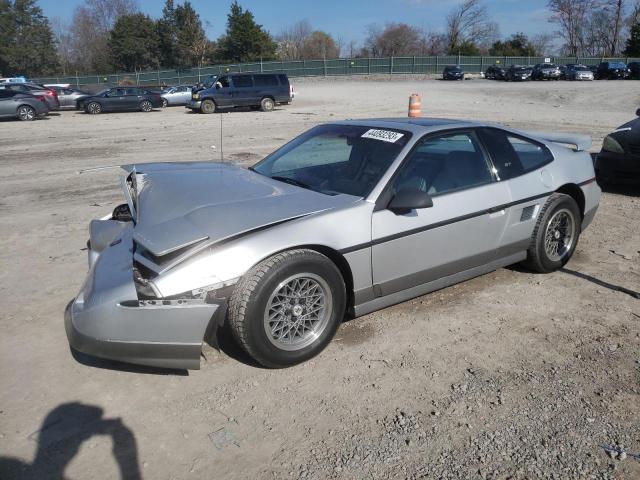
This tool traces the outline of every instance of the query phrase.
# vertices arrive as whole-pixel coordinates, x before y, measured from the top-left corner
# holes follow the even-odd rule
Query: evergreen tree
[[[177,38],[177,34],[176,11],[173,0],[166,0],[162,16],[157,22],[157,28],[159,44],[160,58],[160,62],[162,66],[170,68],[176,66],[177,62],[176,56]]]
[[[276,45],[268,32],[255,22],[253,14],[249,11],[242,8],[236,0],[232,5],[228,17],[226,34],[221,37],[218,42],[220,51],[220,55],[223,60],[235,62],[248,62],[258,60],[270,60],[275,58],[276,50]]]
[[[113,64],[116,69],[123,69],[127,71],[149,68],[158,66],[158,47],[159,41],[155,23],[150,17],[141,13],[119,16],[109,36],[108,45]]]
[[[179,67],[192,67],[202,65],[210,49],[210,43],[206,37],[205,32],[198,14],[194,9],[188,0],[184,4],[175,8],[176,32],[176,65]]]
[[[35,0],[0,0],[0,67],[2,75],[19,75],[36,76],[55,72],[58,67],[57,54],[52,32],[49,22],[37,5]]]
[[[627,40],[625,49],[623,53],[628,56],[635,57],[640,57],[640,23],[635,23],[630,30],[630,36]]]

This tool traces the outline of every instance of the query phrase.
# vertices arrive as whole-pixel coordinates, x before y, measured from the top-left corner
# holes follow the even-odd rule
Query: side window
[[[12,97],[17,93],[10,90],[2,89],[0,91],[0,99],[12,98]]]
[[[533,142],[523,138],[495,128],[482,128],[480,134],[482,139],[491,156],[497,175],[500,180],[507,180],[540,168],[553,160],[552,154],[544,145]]]
[[[69,89],[63,89],[62,92],[63,95],[69,95],[73,94],[73,90]]]
[[[277,76],[281,85],[286,85],[290,82],[288,82],[288,78],[286,74],[281,74]]]
[[[136,88],[127,88],[126,91],[126,95],[130,96],[134,96],[141,95],[142,93],[140,89]]]
[[[448,134],[429,137],[420,141],[412,153],[394,182],[394,192],[405,189],[419,189],[434,196],[487,184],[493,180],[486,160],[475,136],[470,132],[457,132]]]
[[[252,87],[253,83],[252,76],[248,75],[244,75],[240,76],[233,76],[232,78],[234,87],[239,88],[243,88]]]
[[[223,88],[227,88],[230,86],[229,79],[228,77],[224,76],[217,79],[216,83],[219,83],[222,87]]]
[[[278,80],[276,76],[274,75],[256,75],[255,74],[254,79],[255,86],[277,86],[278,84]]]
[[[507,135],[507,138],[519,159],[523,169],[524,173],[540,168],[553,160],[553,157],[550,151],[543,145],[526,140],[521,137]]]

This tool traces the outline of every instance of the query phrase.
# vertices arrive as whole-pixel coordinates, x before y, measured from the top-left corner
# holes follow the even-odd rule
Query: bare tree
[[[578,56],[585,45],[584,37],[593,11],[598,9],[602,3],[598,0],[548,0],[548,7],[552,13],[550,21],[559,25],[559,33],[566,43],[567,53],[572,56]]]
[[[610,47],[610,55],[615,56],[620,50],[619,46],[621,42],[621,36],[623,24],[623,19],[625,7],[625,0],[608,0],[607,6],[611,11],[612,25]]]
[[[78,69],[86,73],[92,71],[104,71],[110,67],[110,60],[107,45],[109,33],[119,16],[138,12],[136,0],[86,0],[84,5],[76,7],[69,32],[71,47],[73,51],[74,62]]]
[[[540,56],[548,54],[552,46],[554,37],[550,34],[544,33],[534,35],[530,40],[530,43],[534,50],[536,56]]]
[[[368,34],[365,43],[365,47],[369,54],[376,57],[385,56],[409,56],[418,54],[420,50],[422,33],[418,28],[402,23],[388,23],[383,30],[378,25],[372,25],[368,27]]]
[[[481,0],[464,0],[462,3],[453,8],[447,17],[447,51],[453,52],[464,43],[468,43],[476,45],[487,45],[493,42],[497,37],[498,28],[496,23],[490,20],[487,9],[481,2]]]
[[[303,59],[318,59],[322,58],[329,59],[339,58],[340,52],[333,38],[325,32],[319,31],[314,31],[306,38],[300,53],[300,57]]]
[[[60,66],[61,66],[63,75],[66,75],[70,70],[75,61],[74,51],[73,50],[72,37],[69,30],[69,25],[64,22],[60,17],[53,17],[50,22],[55,41]]]
[[[281,33],[274,38],[278,44],[278,55],[281,60],[296,60],[300,59],[301,52],[305,41],[311,34],[313,29],[310,23],[306,20],[301,20],[289,27],[281,31]]]

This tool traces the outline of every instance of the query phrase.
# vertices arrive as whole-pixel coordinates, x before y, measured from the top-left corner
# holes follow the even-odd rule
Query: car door
[[[494,127],[484,127],[477,130],[478,135],[491,158],[496,177],[499,181],[507,187],[511,193],[511,205],[507,213],[507,225],[499,247],[500,255],[507,255],[528,249],[537,216],[550,194],[551,180],[551,172],[547,170],[547,165],[553,161],[553,156],[546,146],[540,143],[511,132]]]
[[[256,95],[254,87],[253,79],[251,75],[233,75],[232,78],[233,89],[232,94],[234,106],[246,106],[259,104],[259,101],[255,99]]]
[[[177,88],[176,96],[177,94],[177,103],[182,105],[186,104],[190,101],[191,97],[191,88],[186,86],[181,86]]]
[[[505,228],[510,194],[508,187],[496,180],[479,140],[473,130],[462,130],[428,135],[419,141],[409,154],[383,194],[390,198],[399,191],[406,189],[419,189],[432,195],[433,206],[400,214],[395,213],[379,204],[372,216],[372,271],[374,290],[377,296],[384,296],[488,263],[495,259],[496,251]]]
[[[124,107],[128,110],[136,110],[140,108],[140,104],[144,99],[144,92],[139,88],[130,87],[125,89],[125,96]]]
[[[218,107],[226,108],[235,106],[234,101],[233,95],[234,87],[231,82],[230,77],[226,76],[222,76],[217,79],[213,87],[215,90],[214,99]]]
[[[0,89],[0,116],[16,116],[16,103],[13,97],[18,93],[11,90],[5,89]]]
[[[108,110],[112,111],[117,110],[122,110],[125,103],[125,88],[113,88],[106,93],[102,103],[103,110]]]

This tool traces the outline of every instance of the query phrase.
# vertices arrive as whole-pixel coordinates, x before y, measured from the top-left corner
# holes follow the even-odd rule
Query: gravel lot
[[[640,82],[531,82],[520,84],[476,80],[450,83],[430,79],[293,80],[299,97],[273,113],[239,112],[203,116],[175,107],[151,113],[122,113],[93,116],[66,111],[32,123],[0,121],[0,216],[3,224],[0,245],[0,478],[113,478],[179,479],[286,478],[640,478],[640,427],[640,301],[631,294],[640,291],[640,195],[626,188],[605,193],[595,221],[582,237],[574,257],[562,272],[540,276],[515,268],[505,269],[345,323],[328,349],[312,361],[291,369],[272,371],[253,367],[223,333],[220,337],[221,351],[205,346],[201,370],[186,373],[131,367],[82,357],[72,358],[63,327],[63,309],[79,289],[86,273],[85,245],[89,220],[107,214],[121,197],[115,168],[77,175],[78,169],[135,162],[219,159],[220,126],[223,121],[225,160],[249,165],[308,127],[334,119],[406,115],[409,93],[422,93],[424,115],[493,120],[520,128],[571,131],[592,135],[597,152],[605,134],[632,117],[640,102]],[[609,445],[625,453],[608,452],[600,446]]]

